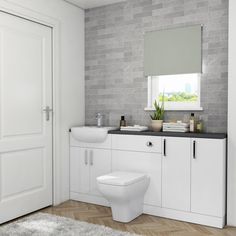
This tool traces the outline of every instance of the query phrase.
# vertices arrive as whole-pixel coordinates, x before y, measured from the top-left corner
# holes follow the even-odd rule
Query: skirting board
[[[177,210],[170,209],[153,206],[148,205],[144,205],[144,213],[152,215],[171,219],[188,222],[203,225],[219,228],[223,228],[225,225],[225,217],[219,218],[221,217],[216,217],[198,214],[190,212],[177,211]]]
[[[144,206],[143,213],[160,217],[171,219],[188,222],[198,224],[214,227],[219,228],[223,228],[225,225],[225,217],[216,217],[204,215],[188,212],[179,211],[171,209],[163,208],[160,207],[147,205],[145,204]],[[72,192],[70,192],[70,199],[73,200],[89,203],[105,206],[109,207],[110,206],[109,202],[102,197],[91,195]]]
[[[97,196],[93,195],[78,193],[74,192],[70,192],[70,199],[72,200],[84,202],[89,203],[95,204],[103,206],[105,206],[109,207],[110,205],[108,201],[102,197]]]

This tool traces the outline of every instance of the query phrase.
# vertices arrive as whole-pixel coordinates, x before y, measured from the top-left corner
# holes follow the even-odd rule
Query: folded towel
[[[163,131],[166,132],[189,132],[189,128],[173,128],[163,127]]]
[[[163,123],[163,127],[168,127],[173,128],[171,127],[176,128],[188,128],[189,126],[189,124],[187,123],[181,123],[183,122],[179,123],[181,122],[174,123],[170,122],[171,123]]]
[[[144,131],[148,130],[148,127],[144,126],[135,125],[133,126],[123,126],[119,129],[122,131],[136,131],[141,132],[139,131]]]

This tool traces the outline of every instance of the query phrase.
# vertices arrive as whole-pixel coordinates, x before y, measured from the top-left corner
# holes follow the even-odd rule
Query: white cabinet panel
[[[147,191],[145,195],[144,203],[147,204],[157,206],[161,206],[161,154],[153,153],[131,152],[127,151],[123,151],[113,150],[112,153],[112,171],[118,171],[116,170],[125,171],[129,171],[145,173],[149,174],[150,180],[150,184]]]
[[[97,182],[96,178],[103,175],[110,173],[111,173],[111,150],[95,149],[91,149],[90,151],[89,149],[90,161],[90,193],[94,195],[101,195],[99,191],[98,190]]]
[[[189,138],[177,138],[168,137],[163,139],[163,144],[165,141],[165,155],[163,155],[162,166],[162,207],[185,211],[190,211],[190,147],[191,147]]]
[[[79,193],[96,195],[100,196],[101,195],[98,190],[96,178],[99,176],[110,173],[111,171],[111,150],[99,149],[89,149],[77,147],[71,147],[70,152],[70,191],[73,192]]]
[[[133,151],[142,152],[154,152],[161,153],[161,137],[150,136],[134,135],[112,135],[112,149],[121,150]]]
[[[226,187],[225,171],[226,167],[225,146],[225,140],[217,139],[192,139],[192,152],[193,150],[193,142],[195,142],[195,160],[192,153],[191,168],[191,212],[219,217],[223,217],[225,213],[225,193]]]
[[[89,164],[88,151],[87,149],[75,147],[71,147],[70,150],[70,191],[74,192],[83,193],[87,193],[89,192],[89,188],[90,182],[89,184],[90,179],[89,172]]]

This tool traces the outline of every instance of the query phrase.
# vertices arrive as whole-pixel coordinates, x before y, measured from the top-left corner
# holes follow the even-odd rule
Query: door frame
[[[14,3],[7,2],[6,0],[0,0],[0,12],[6,13],[40,24],[44,25],[52,29],[52,78],[53,84],[52,88],[53,104],[53,135],[52,146],[53,154],[52,158],[53,162],[52,165],[53,167],[52,172],[53,180],[52,178],[53,194],[52,198],[53,200],[53,205],[57,205],[62,202],[60,182],[61,177],[61,173],[60,169],[61,165],[60,144],[60,90],[61,86],[60,79],[61,75],[60,66],[60,30],[61,26],[60,21],[56,19],[42,14]]]

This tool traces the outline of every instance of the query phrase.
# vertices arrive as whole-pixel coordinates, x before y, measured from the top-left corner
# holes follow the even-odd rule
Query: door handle
[[[93,160],[93,150],[90,150],[90,164],[92,167],[94,163]]]
[[[88,165],[88,150],[85,150],[85,155],[84,159],[85,165]]]
[[[49,106],[46,106],[43,110],[44,113],[45,111],[46,115],[46,121],[49,121],[50,119],[50,112],[53,112],[53,108],[52,110]]]
[[[196,159],[196,141],[194,139],[193,144],[193,159]]]
[[[165,157],[166,155],[166,139],[164,139],[163,149],[163,153]]]

